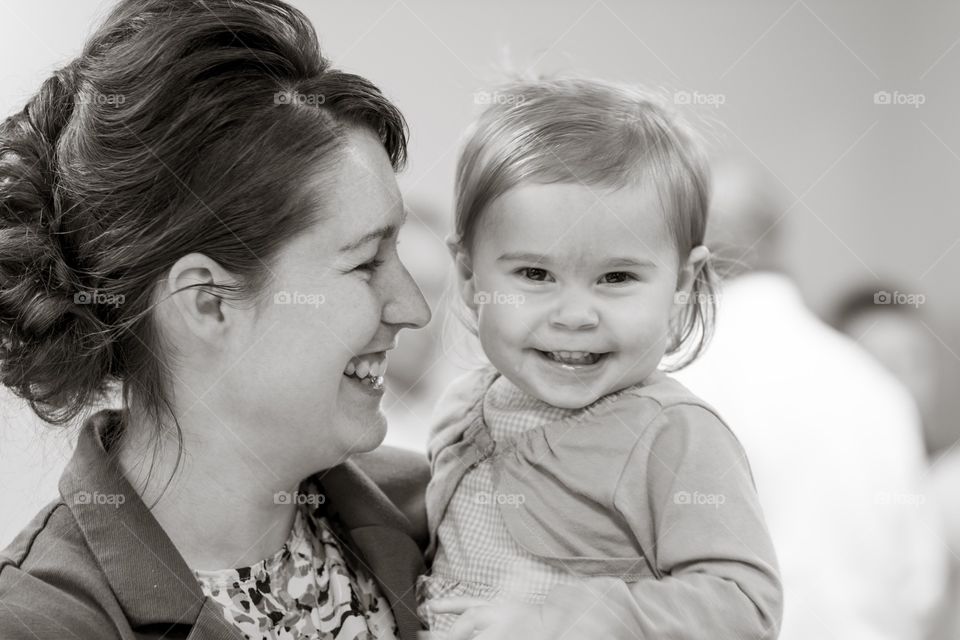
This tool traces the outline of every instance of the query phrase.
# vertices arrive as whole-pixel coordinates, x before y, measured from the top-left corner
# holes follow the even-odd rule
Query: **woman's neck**
[[[117,459],[122,473],[141,497],[191,569],[211,570],[251,565],[276,552],[286,541],[294,520],[296,506],[293,500],[276,500],[279,491],[294,492],[301,478],[281,477],[282,467],[269,467],[261,461],[221,424],[196,425],[181,418],[179,422],[184,436],[182,456],[177,466],[178,447],[177,438],[168,433],[158,439],[151,430],[140,425],[129,425],[117,445],[121,447]],[[210,434],[214,437],[196,438],[189,434]]]

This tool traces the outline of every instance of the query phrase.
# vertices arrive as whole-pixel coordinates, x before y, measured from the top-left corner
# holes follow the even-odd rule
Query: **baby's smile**
[[[599,362],[608,353],[597,353],[585,351],[549,351],[536,349],[541,355],[567,367],[574,368],[585,365],[593,365]]]

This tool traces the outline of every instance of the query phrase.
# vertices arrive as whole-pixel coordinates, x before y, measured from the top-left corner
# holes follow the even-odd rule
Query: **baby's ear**
[[[469,309],[476,309],[475,295],[476,291],[471,261],[468,253],[463,246],[458,236],[454,234],[449,234],[444,241],[455,263],[457,282],[457,289],[462,299]]]
[[[681,266],[676,292],[689,295],[697,278],[710,256],[710,251],[705,245],[698,245],[691,250],[685,264]]]

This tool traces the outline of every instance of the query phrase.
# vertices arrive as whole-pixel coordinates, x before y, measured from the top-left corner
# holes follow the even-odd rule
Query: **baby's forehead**
[[[637,271],[667,268],[675,261],[676,254],[671,241],[664,242],[656,238],[647,238],[627,232],[622,232],[612,236],[604,233],[584,232],[564,234],[554,237],[546,234],[529,236],[514,233],[504,237],[501,243],[492,238],[483,249],[489,257],[505,265],[515,264],[536,265],[559,271],[578,271],[625,270]]]
[[[536,251],[566,256],[571,259],[579,259],[638,254],[660,254],[674,245],[668,218],[656,194],[640,188],[603,189],[580,185],[557,184],[553,185],[526,185],[508,191],[489,206],[482,217],[479,237],[511,251]]]

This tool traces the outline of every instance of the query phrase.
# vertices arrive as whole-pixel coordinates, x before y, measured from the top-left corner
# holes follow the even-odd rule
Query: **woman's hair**
[[[332,68],[320,52],[315,31],[302,13],[279,0],[122,0],[87,42],[80,56],[46,80],[22,110],[0,126],[0,382],[26,400],[41,419],[54,425],[69,422],[120,384],[123,407],[135,406],[161,426],[165,408],[172,414],[168,373],[177,356],[166,346],[152,311],[158,300],[158,286],[177,259],[191,252],[203,253],[233,275],[236,281],[201,285],[222,298],[261,304],[279,249],[323,218],[324,173],[334,166],[351,127],[366,128],[378,136],[396,170],[405,162],[407,129],[402,115],[368,79]]]
[[[455,238],[461,249],[470,252],[479,220],[489,205],[506,191],[525,183],[571,183],[600,188],[619,188],[634,184],[647,184],[656,189],[682,264],[693,248],[704,243],[710,192],[708,163],[705,150],[693,129],[661,100],[637,87],[584,78],[560,78],[512,82],[487,95],[490,103],[468,132],[456,171]],[[699,273],[673,329],[673,343],[667,353],[676,359],[671,369],[681,368],[696,358],[704,349],[714,324],[717,280],[709,258]]]

